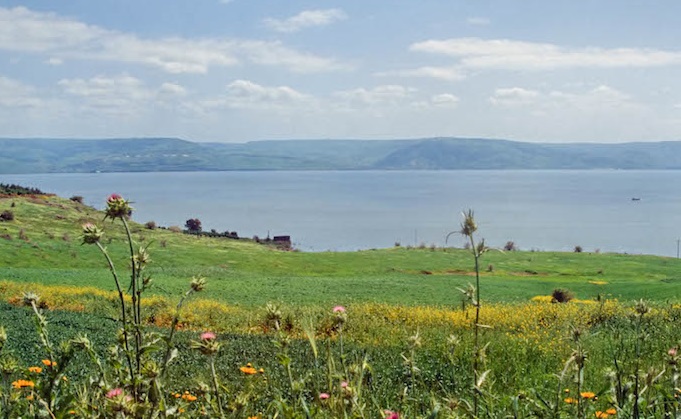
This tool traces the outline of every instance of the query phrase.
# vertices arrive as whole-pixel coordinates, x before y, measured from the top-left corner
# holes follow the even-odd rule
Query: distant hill
[[[172,138],[138,138],[86,140],[82,139],[38,139],[0,138],[0,173],[112,172],[167,171],[272,170],[404,170],[547,169],[681,169],[681,141],[608,144],[571,143],[565,144],[532,143],[502,140],[451,138],[435,138],[404,140],[292,140],[258,141],[243,143],[198,143]]]

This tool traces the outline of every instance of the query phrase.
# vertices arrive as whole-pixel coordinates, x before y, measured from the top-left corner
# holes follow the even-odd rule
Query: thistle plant
[[[113,355],[122,353],[127,371],[127,375],[119,377],[120,385],[130,391],[130,401],[126,398],[119,400],[122,393],[108,399],[120,402],[116,406],[139,416],[149,412],[159,412],[165,417],[166,404],[162,381],[170,364],[177,355],[177,351],[173,343],[173,338],[178,325],[182,306],[191,295],[204,289],[206,280],[202,278],[193,278],[188,289],[177,304],[167,335],[163,338],[157,333],[146,331],[144,323],[142,309],[143,292],[149,288],[152,282],[150,276],[145,274],[145,268],[151,261],[147,247],[136,248],[128,222],[133,210],[129,202],[116,193],[107,198],[104,220],[109,219],[113,222],[120,221],[124,228],[129,252],[130,280],[127,290],[124,289],[113,261],[107,250],[101,243],[104,231],[92,223],[87,223],[82,226],[82,244],[96,245],[105,258],[113,278],[119,298],[121,326],[119,340],[121,346],[112,350]],[[161,349],[161,343],[165,343],[165,350],[159,365],[151,355]],[[120,388],[116,387],[108,393]]]
[[[470,287],[468,291],[464,292],[470,299],[470,303],[475,307],[475,317],[473,325],[474,337],[473,378],[472,388],[473,394],[473,413],[476,418],[479,411],[479,396],[481,393],[481,387],[489,371],[484,372],[480,372],[480,365],[483,355],[484,349],[480,344],[480,329],[486,326],[480,324],[480,312],[481,308],[480,289],[480,259],[482,255],[488,251],[484,239],[476,242],[475,233],[478,228],[475,220],[473,211],[469,209],[467,212],[462,213],[463,217],[459,230],[452,232],[447,235],[446,242],[452,234],[459,234],[465,237],[474,260],[475,278],[475,285]]]

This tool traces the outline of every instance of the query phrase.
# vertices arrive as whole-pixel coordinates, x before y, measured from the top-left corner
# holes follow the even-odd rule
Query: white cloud
[[[564,112],[576,112],[584,114],[597,114],[642,109],[642,105],[635,102],[630,95],[611,87],[605,85],[601,85],[591,89],[570,92],[556,90],[545,92],[517,87],[496,89],[489,100],[492,105],[505,108],[517,108],[535,115],[544,115],[551,114],[557,116]]]
[[[303,11],[296,15],[282,20],[271,18],[264,19],[263,22],[266,26],[275,31],[288,33],[297,32],[305,28],[314,27],[325,26],[347,18],[346,13],[339,9],[327,9],[323,10],[309,10]]]
[[[496,106],[511,107],[533,104],[540,96],[539,92],[518,87],[513,87],[511,88],[502,88],[496,89],[493,95],[489,99],[492,104]]]
[[[71,104],[80,111],[87,114],[98,113],[131,117],[140,117],[144,114],[150,112],[153,105],[165,106],[171,103],[178,103],[188,95],[187,90],[179,84],[167,82],[163,83],[157,88],[150,88],[141,80],[131,76],[125,74],[113,76],[98,76],[87,79],[77,78],[60,80],[57,84],[62,90],[66,97],[76,101]]]
[[[0,75],[0,107],[7,108],[37,108],[44,104],[44,100],[38,97],[35,88],[15,80]]]
[[[64,62],[63,60],[59,58],[52,57],[45,61],[45,63],[54,66],[58,66],[63,64]]]
[[[480,26],[485,26],[490,24],[491,23],[490,19],[483,17],[468,17],[466,21],[469,25]]]
[[[187,95],[187,90],[182,86],[178,84],[174,83],[165,82],[159,87],[158,94],[162,96],[175,97],[181,97]]]
[[[199,113],[208,113],[226,108],[237,109],[281,111],[290,111],[294,112],[303,108],[308,108],[315,103],[314,97],[300,92],[288,86],[266,86],[247,80],[240,79],[227,84],[225,94],[210,98],[205,98],[187,106]]]
[[[478,38],[455,38],[444,40],[429,40],[412,44],[409,50],[454,57],[458,59],[457,65],[468,69],[545,70],[568,68],[605,68],[628,67],[650,67],[681,64],[681,52],[642,48],[610,48],[588,47],[576,48],[564,47],[552,44],[517,41],[504,39],[487,40]]]
[[[447,93],[443,93],[441,94],[433,95],[430,100],[430,103],[436,106],[455,106],[459,103],[459,98],[453,94]]]
[[[380,76],[416,77],[425,77],[439,79],[447,81],[459,81],[465,79],[465,74],[460,67],[456,66],[443,67],[431,66],[425,66],[414,69],[398,70],[375,73],[375,75]]]
[[[281,66],[295,72],[316,72],[336,70],[347,67],[333,60],[302,52],[287,47],[278,42],[209,38],[198,39],[175,37],[148,39],[87,24],[51,13],[37,12],[21,7],[10,9],[0,8],[0,50],[15,51],[50,55],[51,60],[61,60],[69,58],[129,63],[152,66],[170,73],[205,73],[212,67],[230,67],[246,61],[262,65]]]
[[[382,105],[397,104],[410,98],[417,91],[415,89],[399,85],[380,85],[371,89],[361,88],[343,91],[334,92],[335,97],[351,104],[370,105]]]

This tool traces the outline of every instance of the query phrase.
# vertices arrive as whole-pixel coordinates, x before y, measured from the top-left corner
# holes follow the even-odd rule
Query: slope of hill
[[[446,170],[479,169],[681,169],[681,141],[665,142],[606,144],[561,144],[531,143],[501,140],[449,138],[435,138],[411,140],[293,140],[259,141],[244,143],[198,143],[172,138],[129,138],[123,139],[81,140],[67,139],[0,139],[0,173],[110,172],[160,171],[273,170]]]

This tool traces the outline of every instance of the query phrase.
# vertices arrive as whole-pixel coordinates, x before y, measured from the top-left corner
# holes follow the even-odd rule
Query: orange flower
[[[576,404],[577,402],[577,400],[573,398],[569,397],[564,399],[564,402],[568,404]]]
[[[183,395],[182,394],[182,399],[189,402],[196,401],[197,399],[197,397],[193,395],[187,393]]]
[[[582,398],[589,399],[591,399],[595,398],[595,393],[591,392],[581,392],[580,394]]]
[[[29,387],[33,388],[35,385],[33,381],[20,379],[19,380],[12,382],[12,387],[16,389],[19,389]]]
[[[42,372],[42,367],[32,366],[28,368],[29,372],[39,374]]]
[[[595,413],[595,417],[601,419],[599,418],[604,418],[602,419],[609,417],[609,414],[605,412],[601,411],[596,411]]]
[[[50,367],[56,367],[57,365],[57,363],[52,361],[48,359],[44,359],[41,361],[45,366]]]
[[[240,371],[248,375],[252,375],[257,373],[257,370],[250,364],[252,363],[247,363],[246,366],[242,367],[240,367]]]
[[[614,415],[617,414],[617,410],[614,408],[609,408],[604,412],[610,415]]]

